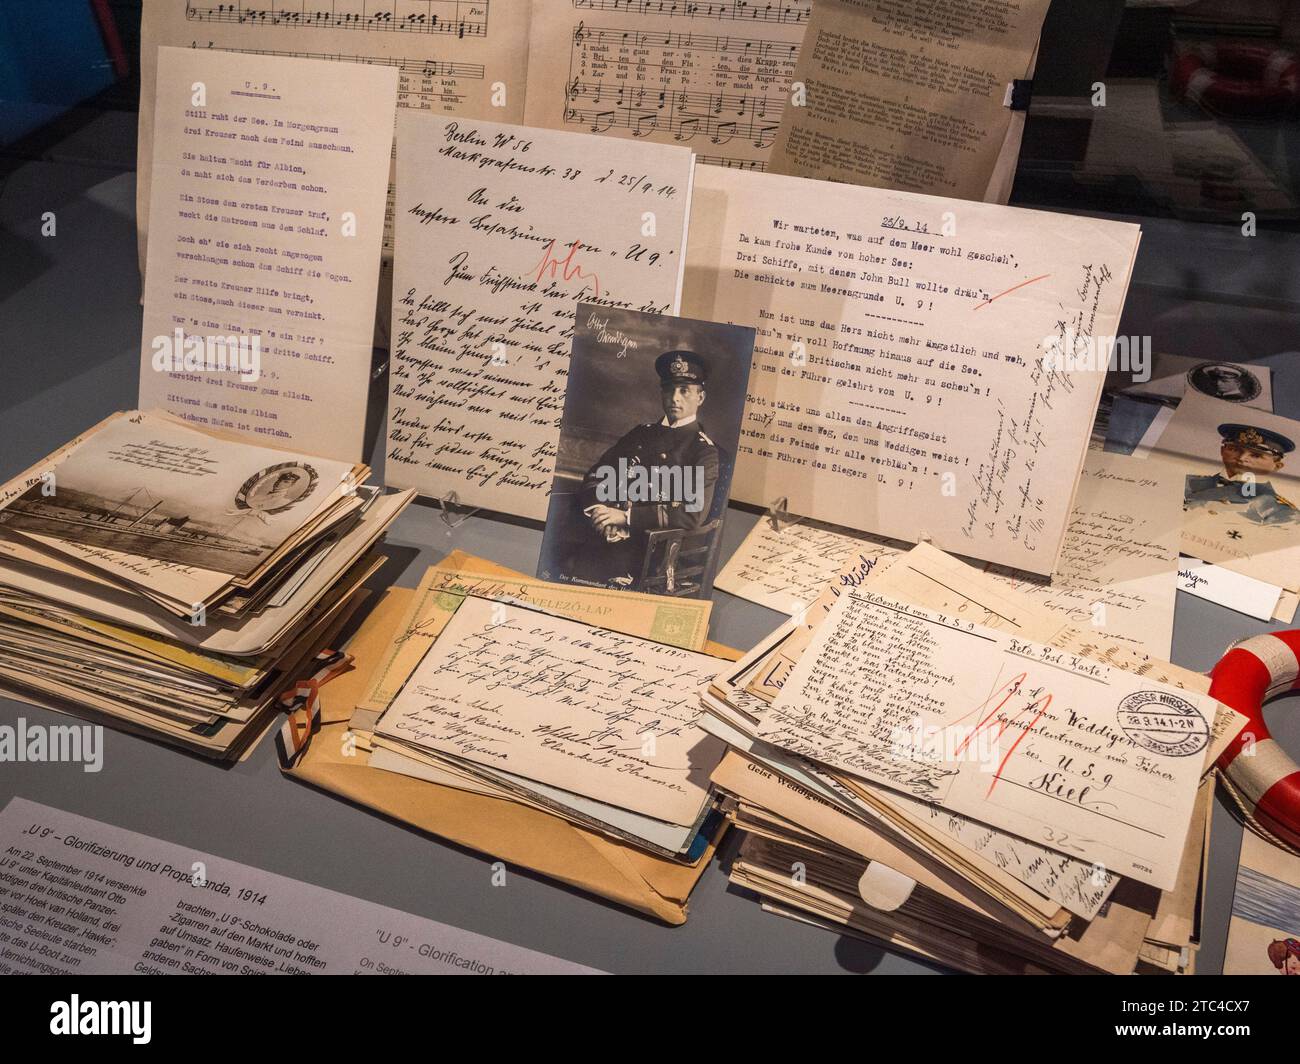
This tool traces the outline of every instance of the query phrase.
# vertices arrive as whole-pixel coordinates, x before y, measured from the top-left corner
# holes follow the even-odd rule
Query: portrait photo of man
[[[1188,374],[1188,383],[1198,391],[1213,398],[1236,403],[1249,403],[1260,395],[1262,388],[1260,380],[1249,370],[1243,366],[1219,362],[1207,362],[1194,367]]]
[[[546,579],[685,597],[707,596],[717,566],[721,526],[738,444],[740,419],[752,353],[752,330],[582,306],[579,311],[557,465],[539,574]]]
[[[707,397],[708,362],[692,351],[672,351],[659,356],[655,364],[664,415],[660,421],[634,426],[589,469],[576,504],[590,525],[595,543],[586,560],[587,578],[600,583],[631,581],[643,570],[649,532],[675,528],[693,532],[708,522],[719,469],[719,451],[699,419]],[[666,485],[662,498],[620,502],[602,490],[621,468],[648,470],[649,482]]]

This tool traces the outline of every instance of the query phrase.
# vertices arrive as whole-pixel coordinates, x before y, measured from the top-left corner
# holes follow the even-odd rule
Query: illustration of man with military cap
[[[1291,439],[1275,431],[1245,424],[1227,423],[1217,427],[1221,437],[1221,456],[1225,471],[1212,475],[1186,477],[1185,509],[1209,508],[1214,512],[1227,507],[1257,524],[1278,525],[1300,520],[1300,512],[1292,502],[1278,495],[1270,481],[1261,478],[1283,468],[1285,457],[1297,448]]]
[[[590,533],[579,557],[574,559],[574,575],[591,582],[623,588],[636,587],[644,566],[648,533],[665,529],[695,530],[709,522],[720,463],[720,452],[698,419],[705,400],[709,368],[705,359],[693,351],[667,351],[656,360],[664,417],[659,421],[635,426],[603,454],[585,477],[576,501]],[[610,499],[610,480],[682,487],[688,490],[656,491],[653,498],[644,499],[634,490],[627,499]]]

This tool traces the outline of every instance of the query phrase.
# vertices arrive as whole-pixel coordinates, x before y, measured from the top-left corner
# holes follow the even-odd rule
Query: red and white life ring
[[[1211,672],[1210,696],[1248,717],[1248,723],[1220,757],[1217,765],[1244,812],[1260,827],[1292,847],[1300,849],[1300,768],[1270,735],[1261,710],[1266,699],[1300,687],[1300,632],[1294,630],[1255,636],[1230,649]]]
[[[1221,44],[1198,43],[1180,46],[1170,72],[1171,89],[1176,97],[1228,116],[1251,117],[1269,117],[1283,114],[1300,100],[1300,61],[1294,53],[1266,45],[1245,43]]]

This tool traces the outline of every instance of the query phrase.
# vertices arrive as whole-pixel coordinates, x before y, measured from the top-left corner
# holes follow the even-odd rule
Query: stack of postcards
[[[939,963],[975,973],[1191,971],[1194,964],[1214,762],[1245,719],[1207,696],[1208,680],[1048,614],[1023,594],[925,544],[883,567],[866,555],[852,560],[804,617],[793,619],[708,687],[702,726],[730,746],[713,782],[732,798],[730,817],[747,834],[730,871],[733,882],[757,893],[771,912],[860,935]]]
[[[369,467],[263,447],[158,412],[114,414],[0,489],[0,690],[10,696],[150,736],[212,758],[235,758],[264,731],[275,712],[277,695],[311,669],[365,594],[361,587],[383,562],[375,551],[387,527],[410,500],[410,494],[385,496],[364,485]]]
[[[722,663],[705,643],[710,603],[562,585],[521,577],[500,581],[444,564],[430,569],[353,720],[353,729],[373,745],[369,766],[535,808],[663,859],[696,866],[724,826],[707,774],[721,759],[723,746],[698,728],[698,691]]]

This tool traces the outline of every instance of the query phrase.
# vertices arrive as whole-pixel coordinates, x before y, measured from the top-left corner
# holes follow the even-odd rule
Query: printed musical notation
[[[568,3],[538,3],[531,8],[526,124],[588,132],[615,138],[639,138],[663,144],[688,144],[700,152],[699,162],[764,170],[790,97],[792,79],[812,10],[811,0],[716,0],[707,3],[678,0],[572,0]]]
[[[566,122],[586,124],[592,133],[601,133],[615,126],[630,129],[634,136],[647,136],[657,132],[670,132],[676,141],[690,141],[701,136],[720,146],[741,137],[759,148],[771,147],[785,102],[777,97],[667,90],[655,91],[644,86],[615,88],[600,82],[575,81],[568,86],[566,94]]]
[[[232,0],[215,4],[187,3],[185,14],[188,21],[293,26],[387,32],[445,34],[461,38],[487,36],[490,0],[328,0]]]
[[[573,38],[575,46],[618,46],[638,49],[657,48],[724,53],[733,53],[748,60],[794,63],[798,57],[800,47],[799,43],[770,40],[760,40],[699,34],[688,32],[658,32],[588,27],[581,21],[575,29]]]
[[[458,79],[481,80],[485,77],[485,67],[481,64],[447,62],[390,56],[373,56],[352,54],[241,48],[224,48],[238,53],[392,66],[399,70],[398,106],[432,110],[435,101],[444,108],[460,105],[466,98],[464,92],[457,92],[455,86]],[[212,48],[216,45],[212,42],[204,46],[193,40],[191,48]]]
[[[760,172],[765,172],[768,168],[766,163],[760,160],[745,160],[727,157],[702,154],[696,156],[698,162],[705,165],[711,165],[724,168]]]
[[[789,25],[807,25],[811,11],[811,0],[794,0],[784,3],[762,3],[751,0],[730,0],[726,2],[686,2],[682,0],[573,0],[575,9],[670,17],[709,18],[784,24]]]
[[[236,49],[246,54],[253,54],[359,63],[375,65],[386,65],[396,67],[403,76],[417,78],[467,78],[480,80],[486,75],[483,64],[458,63],[390,57],[368,56],[339,53],[321,53],[298,51],[282,51],[258,49]]]

